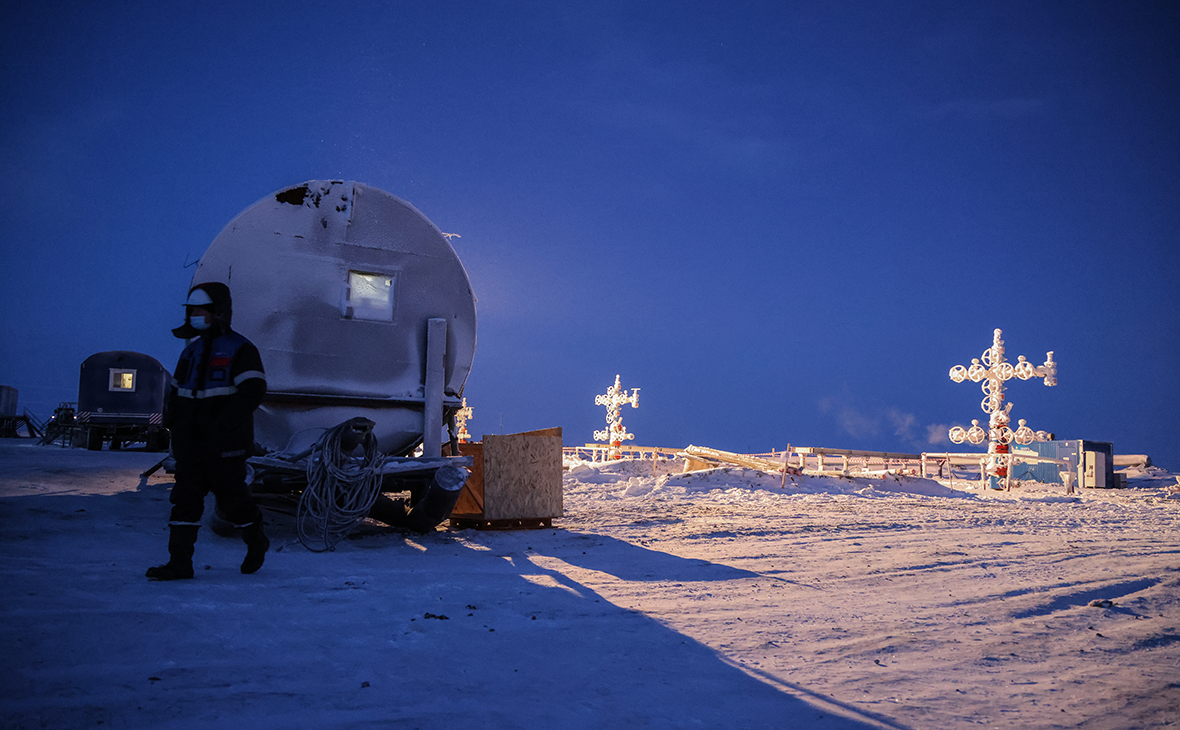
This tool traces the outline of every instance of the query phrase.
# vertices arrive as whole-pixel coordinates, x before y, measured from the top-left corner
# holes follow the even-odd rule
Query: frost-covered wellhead
[[[264,197],[232,220],[210,245],[197,267],[191,284],[217,280],[230,285],[234,300],[233,327],[258,345],[267,373],[268,395],[256,416],[256,438],[270,450],[302,450],[318,438],[324,430],[358,415],[371,419],[381,452],[398,455],[410,451],[423,437],[428,319],[446,319],[444,407],[461,408],[462,389],[472,366],[476,340],[475,300],[466,271],[444,234],[414,206],[384,191],[357,182],[310,181]]]
[[[608,454],[610,458],[620,458],[622,441],[634,439],[634,434],[628,433],[622,423],[620,412],[621,406],[629,404],[634,408],[638,407],[638,388],[633,388],[630,396],[621,386],[620,377],[617,373],[614,385],[607,389],[607,393],[595,396],[595,404],[606,406],[607,430],[596,430],[593,435],[595,440],[609,442],[610,448]]]
[[[993,331],[993,345],[981,354],[980,358],[973,359],[970,367],[956,365],[950,369],[949,376],[956,384],[968,379],[980,383],[984,396],[980,408],[990,417],[987,431],[980,427],[978,420],[973,420],[971,429],[965,430],[958,425],[950,429],[949,438],[956,445],[966,440],[977,445],[987,439],[989,443],[987,471],[993,488],[998,488],[999,479],[1007,477],[1011,462],[1010,445],[1012,441],[1025,445],[1050,439],[1051,435],[1043,431],[1033,432],[1024,419],[1018,421],[1019,428],[1014,431],[1010,428],[1011,403],[1005,404],[1005,382],[1014,377],[1021,379],[1043,378],[1046,386],[1056,386],[1057,364],[1053,359],[1053,351],[1048,351],[1044,365],[1035,367],[1020,355],[1015,367],[1005,359],[1001,328]]]

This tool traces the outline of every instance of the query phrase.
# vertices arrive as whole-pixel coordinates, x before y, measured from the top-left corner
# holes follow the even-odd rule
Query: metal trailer
[[[461,408],[461,395],[475,351],[475,299],[465,270],[444,234],[410,204],[384,191],[357,182],[310,181],[263,198],[234,218],[208,247],[194,273],[192,285],[213,281],[227,283],[233,295],[233,327],[257,345],[266,371],[267,395],[255,418],[256,439],[268,450],[298,452],[308,447],[328,428],[358,416],[370,419],[382,453],[405,457],[423,443],[426,455],[437,455],[444,413]],[[433,383],[428,370],[442,377]],[[438,357],[430,362],[429,345]]]
[[[100,451],[105,441],[113,451],[128,443],[143,442],[149,451],[163,451],[168,448],[169,434],[162,424],[164,405],[170,374],[159,361],[149,355],[128,351],[111,351],[93,354],[81,364],[76,421],[85,437],[86,448]]]
[[[267,195],[234,218],[203,253],[190,284],[216,281],[229,285],[233,299],[232,327],[257,345],[266,371],[267,394],[255,417],[255,439],[265,454],[250,458],[255,491],[308,489],[308,462],[314,466],[326,458],[317,448],[333,429],[345,428],[350,446],[373,439],[380,455],[381,491],[411,491],[407,507],[424,506],[443,469],[452,475],[473,461],[458,454],[454,423],[475,351],[475,298],[466,272],[445,234],[409,203],[379,189],[358,182],[313,180]],[[444,520],[451,507],[444,504],[419,525]],[[444,424],[450,432],[451,456],[443,457]],[[374,515],[390,504],[377,500]],[[411,456],[421,446],[422,457]]]

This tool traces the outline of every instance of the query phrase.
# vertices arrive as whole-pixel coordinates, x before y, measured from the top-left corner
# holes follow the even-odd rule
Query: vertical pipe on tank
[[[443,411],[443,396],[445,372],[445,357],[447,333],[447,320],[443,318],[432,318],[428,320],[427,337],[427,356],[424,394],[423,455],[427,457],[440,457],[442,452],[442,443],[441,439]]]

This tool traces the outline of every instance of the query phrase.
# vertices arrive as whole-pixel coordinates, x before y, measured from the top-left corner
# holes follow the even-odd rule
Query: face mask
[[[205,316],[190,316],[189,321],[193,328],[202,331],[208,329],[211,325],[210,318]]]

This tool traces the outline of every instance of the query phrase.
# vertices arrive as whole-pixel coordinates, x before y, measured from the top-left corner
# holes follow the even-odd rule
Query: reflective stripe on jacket
[[[173,455],[178,459],[199,459],[247,455],[253,449],[253,412],[261,402],[266,390],[265,376],[258,349],[241,334],[223,326],[218,336],[193,338],[182,352],[172,379],[165,424],[172,430]]]

